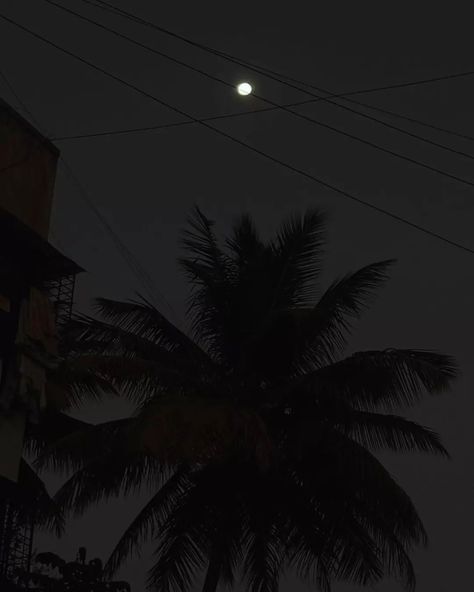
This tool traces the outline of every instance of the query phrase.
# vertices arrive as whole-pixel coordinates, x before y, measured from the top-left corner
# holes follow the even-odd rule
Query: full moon
[[[252,90],[253,90],[251,85],[247,82],[243,82],[238,85],[237,88],[238,93],[245,96],[251,94]]]

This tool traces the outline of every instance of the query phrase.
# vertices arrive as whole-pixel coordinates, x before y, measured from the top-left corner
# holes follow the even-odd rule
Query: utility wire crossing
[[[217,134],[263,157],[268,160],[318,184],[361,205],[408,226],[470,254],[474,254],[474,250],[466,246],[451,240],[394,213],[377,206],[358,197],[309,173],[279,159],[207,123],[202,121],[129,82],[64,48],[53,42],[36,32],[8,17],[0,12],[0,18],[21,30],[49,45],[80,62],[127,87],[169,109],[195,122]]]
[[[424,169],[470,187],[474,187],[474,182],[406,155],[384,147],[378,144],[316,119],[292,110],[264,97],[254,94],[255,97],[263,102],[303,120],[323,128],[376,150]],[[47,3],[53,5],[59,9],[131,43],[141,48],[206,77],[227,87],[233,89],[234,85],[201,69],[192,66],[161,51],[155,49],[96,21],[58,4],[52,0],[42,0]],[[436,142],[427,139],[352,109],[329,100],[323,97],[317,96],[318,100],[333,102],[337,106],[361,116],[375,121],[402,133],[438,147],[474,160],[472,155],[452,149]],[[195,122],[203,124],[203,119],[192,118]]]
[[[356,95],[405,88],[473,76],[474,71],[468,71],[412,81],[405,82],[342,93],[334,93],[310,83],[296,79],[262,66],[197,42],[185,36],[160,26],[153,22],[142,18],[103,0],[79,0],[85,4],[92,6],[106,12],[120,16],[125,19],[153,29],[225,60],[238,64],[274,79],[283,84],[285,80],[323,92],[330,95],[324,99],[332,99],[337,98],[392,117],[400,119],[441,132],[474,142],[474,137],[456,131],[431,124],[418,119],[348,98]],[[312,103],[323,99],[317,97],[315,101],[306,101],[285,106],[294,106]],[[293,86],[302,92],[306,92],[303,89]]]

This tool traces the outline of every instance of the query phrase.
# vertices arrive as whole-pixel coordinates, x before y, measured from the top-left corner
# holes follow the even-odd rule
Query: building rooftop
[[[65,256],[37,233],[13,215],[0,207],[0,279],[15,270],[33,284],[78,274],[84,270],[74,262]]]
[[[60,152],[58,148],[40,132],[26,119],[17,111],[3,99],[0,96],[0,111],[5,111],[23,127],[30,134],[34,136],[38,139],[57,157],[59,156]]]

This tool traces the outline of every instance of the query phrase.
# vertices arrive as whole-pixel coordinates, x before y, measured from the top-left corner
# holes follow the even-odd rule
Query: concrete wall
[[[0,100],[0,206],[12,213],[35,230],[45,238],[48,238],[57,163],[59,154],[56,148],[42,137],[39,133],[5,103]]]
[[[57,163],[59,153],[55,147],[44,139],[37,131],[8,105],[0,99],[0,206],[14,215],[37,232],[44,238],[48,239]],[[22,450],[26,416],[25,412],[6,417],[0,415],[0,474],[13,481],[17,481]]]
[[[23,447],[23,441],[26,422],[26,415],[23,413],[19,413],[6,417],[0,416],[0,475],[9,479],[12,481],[17,482]]]

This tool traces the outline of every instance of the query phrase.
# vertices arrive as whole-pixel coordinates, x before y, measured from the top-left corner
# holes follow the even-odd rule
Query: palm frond
[[[62,486],[55,495],[55,501],[64,512],[79,516],[89,508],[101,501],[136,493],[145,486],[149,488],[158,486],[169,470],[167,466],[157,462],[154,458],[139,451],[127,451],[117,446],[118,448],[105,452],[74,473]]]
[[[324,521],[321,515],[316,511],[313,504],[308,504],[306,499],[303,506],[291,506],[290,513],[291,528],[285,545],[286,559],[286,565],[295,570],[297,576],[304,581],[314,585],[323,592],[331,592],[331,580],[334,575],[334,568],[337,558],[331,547],[331,541],[327,533],[322,533]],[[302,499],[299,494],[297,500]]]
[[[436,394],[447,390],[452,384],[458,373],[456,364],[453,358],[444,354],[424,350],[398,349],[389,349],[381,351],[371,351],[359,352],[341,361],[306,375],[300,382],[296,381],[295,385],[304,385],[305,392],[320,399],[336,396],[345,400],[356,409],[365,410],[373,410],[384,409],[388,411],[412,405],[420,400],[425,393]]]
[[[134,425],[134,418],[128,418],[110,421],[99,424],[91,424],[77,420],[62,422],[65,426],[70,425],[70,431],[63,431],[61,435],[57,432],[55,439],[48,434],[45,440],[41,441],[41,436],[58,417],[51,416],[49,422],[42,425],[38,428],[39,438],[37,436],[35,448],[38,454],[33,465],[39,470],[52,470],[60,474],[80,469],[115,446],[117,448],[125,443],[132,445],[130,433]]]
[[[278,592],[279,582],[283,560],[281,545],[280,541],[275,537],[270,527],[266,532],[261,530],[258,533],[254,532],[248,537],[246,552],[243,566],[246,576],[246,588],[252,592]]]
[[[226,244],[234,259],[238,270],[245,269],[251,262],[259,259],[263,250],[265,249],[265,245],[261,240],[250,214],[243,214],[236,222],[233,227],[231,236],[226,240]]]
[[[83,367],[95,376],[100,376],[112,392],[124,395],[133,402],[137,404],[144,403],[161,392],[176,391],[196,388],[200,381],[205,376],[204,372],[198,372],[196,368],[182,363],[171,353],[166,352],[166,354],[153,359],[146,359],[136,356],[90,354],[81,356],[74,360],[75,367]]]
[[[104,355],[127,355],[131,357],[138,356],[147,359],[152,359],[161,355],[164,348],[146,338],[135,334],[117,325],[96,319],[88,315],[76,314],[69,323],[64,335],[64,348],[70,356],[100,353]]]
[[[143,297],[139,301],[121,302],[103,298],[96,299],[96,308],[105,321],[119,327],[127,332],[161,346],[170,351],[178,352],[184,357],[202,362],[206,357],[203,351],[184,333],[172,323],[152,304]]]
[[[314,305],[318,286],[317,282],[321,272],[322,250],[324,239],[325,216],[320,210],[309,210],[303,217],[293,216],[283,223],[275,239],[271,244],[277,264],[278,274],[278,279],[274,292],[272,310],[275,306],[279,310],[294,306],[301,306]]]
[[[231,260],[220,248],[213,229],[215,223],[206,217],[199,208],[195,207],[191,216],[188,220],[188,228],[183,233],[182,244],[186,254],[177,261],[184,271],[191,285],[191,289],[188,301],[188,313],[192,321],[192,335],[195,341],[203,346],[214,360],[218,360],[222,353],[222,336],[225,329],[225,315],[224,311],[228,308],[233,264]]]
[[[38,423],[28,423],[26,427],[24,441],[24,452],[30,456],[37,457],[44,453],[45,450],[58,440],[62,439],[72,433],[86,429],[90,424],[74,418],[64,413],[50,410],[46,410],[41,413]]]
[[[213,230],[214,222],[206,217],[199,208],[195,206],[191,215],[188,219],[188,229],[183,231],[182,245],[188,254],[188,260],[194,260],[202,263],[203,267],[216,272],[223,271],[224,254],[220,248]]]
[[[357,411],[352,411],[337,423],[343,432],[360,444],[372,450],[389,449],[395,452],[420,452],[440,455],[449,458],[449,454],[441,442],[438,434],[431,430],[414,422],[399,416]]]
[[[172,510],[177,497],[183,493],[183,488],[187,482],[188,469],[184,467],[177,470],[158,490],[137,515],[121,537],[109,558],[104,568],[104,573],[109,577],[114,575],[128,557],[139,549],[140,545],[152,536],[157,536],[160,528]]]
[[[48,493],[43,482],[31,467],[25,459],[21,459],[18,481],[19,488],[24,491],[27,499],[31,499],[25,511],[20,514],[20,517],[28,517],[33,511],[35,525],[41,529],[53,533],[57,536],[61,536],[64,532],[65,524],[64,516],[60,507]]]
[[[240,479],[234,474],[240,471],[232,471],[232,465],[211,463],[192,473],[189,483],[174,505],[173,510],[160,530],[158,537],[160,542],[156,552],[158,560],[150,572],[150,583],[161,589],[181,591],[189,588],[193,576],[210,564],[210,578],[217,576],[214,570],[218,571],[220,581],[228,584],[234,581],[235,571],[241,560],[241,505],[236,486]]]
[[[383,514],[373,515],[367,512],[367,507],[359,509],[359,499],[363,496],[363,492],[354,497],[354,492],[349,485],[350,492],[346,492],[342,478],[334,479],[337,483],[332,483],[329,491],[316,491],[317,477],[313,475],[314,480],[311,484],[308,478],[304,479],[295,498],[300,504],[291,506],[290,515],[291,532],[287,540],[288,565],[296,570],[298,576],[328,592],[331,588],[331,580],[348,581],[357,585],[370,585],[380,581],[386,573],[403,576],[407,574],[407,565],[402,564],[402,546],[393,534],[393,522],[389,521],[380,524],[383,520]],[[386,543],[389,538],[392,544]]]
[[[193,286],[188,299],[188,313],[192,321],[191,326],[193,339],[202,346],[211,358],[216,361],[221,361],[225,332],[226,334],[226,321],[229,317],[227,313],[232,300],[231,293],[231,286],[219,270],[209,269],[198,261],[181,259],[180,263],[190,276]]]
[[[332,579],[343,579],[358,584],[367,584],[379,580],[383,574],[383,568],[376,543],[351,513],[347,503],[341,503],[339,487],[345,487],[338,481],[331,492],[324,491],[324,482],[318,490],[317,464],[309,480],[306,473],[292,470],[284,482],[289,491],[286,514],[289,529],[285,541],[287,565],[296,570],[297,575],[305,581],[314,584],[320,589],[329,592]]]
[[[325,452],[317,461],[316,466],[321,462],[326,476],[323,482],[317,480],[305,471],[306,479],[309,487],[317,487],[321,496],[324,487],[326,503],[342,499],[355,512],[359,521],[367,521],[372,524],[381,523],[405,545],[426,545],[427,537],[423,524],[410,497],[388,472],[380,461],[363,446],[335,431],[326,434]]]
[[[377,291],[388,279],[388,269],[395,261],[387,260],[366,266],[334,283],[327,289],[314,308],[308,312],[304,327],[303,338],[304,347],[301,363],[310,368],[315,366],[319,367],[334,361],[336,355],[341,353],[346,345],[347,337],[350,333],[353,321],[360,318],[362,311],[372,302]]]
[[[105,394],[117,394],[117,393],[110,381],[81,359],[81,357],[76,357],[62,361],[58,367],[48,372],[48,381],[46,385],[46,401],[49,408],[60,410],[67,410],[74,407],[78,407],[82,404],[88,401],[97,401],[102,399]]]
[[[246,589],[252,592],[277,592],[282,569],[285,558],[285,542],[282,538],[281,526],[278,517],[282,509],[282,500],[286,489],[271,491],[271,483],[279,484],[279,479],[273,476],[267,481],[261,474],[255,473],[254,490],[249,489],[249,483],[244,483],[244,494],[246,501],[246,517],[243,531],[242,544],[244,548],[243,567]],[[245,475],[248,479],[252,477],[252,471]]]
[[[333,577],[338,580],[348,581],[357,585],[364,586],[373,585],[384,577],[384,565],[376,543],[367,530],[352,516],[347,514],[340,518],[336,536],[338,540],[336,544],[338,555],[337,564]]]
[[[202,540],[206,533],[200,533],[195,523],[200,521],[198,514],[190,515],[186,507],[186,498],[189,493],[183,495],[183,502],[181,507],[176,508],[163,527],[158,539],[159,543],[155,552],[156,561],[148,574],[147,584],[148,588],[170,592],[187,592],[193,584],[195,575],[203,571],[205,564],[205,557]]]
[[[400,578],[405,588],[409,592],[414,592],[416,585],[416,575],[414,566],[405,546],[394,536],[387,533],[384,537],[383,554],[386,559],[385,563],[386,573],[397,578]]]

